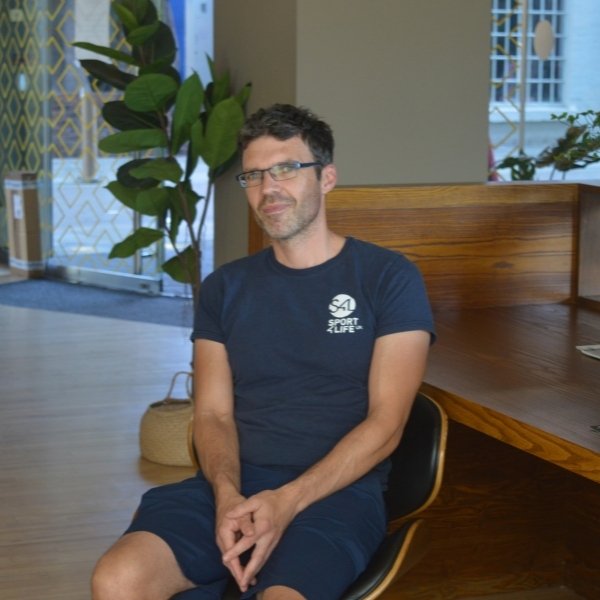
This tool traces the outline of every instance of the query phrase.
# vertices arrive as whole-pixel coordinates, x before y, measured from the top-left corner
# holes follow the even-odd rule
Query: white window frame
[[[567,0],[492,0],[492,20],[490,70],[490,108],[499,110],[506,114],[519,112],[522,61],[521,35],[523,27],[527,27],[527,51],[525,57],[525,83],[526,95],[524,103],[528,120],[547,119],[550,113],[560,110],[563,104],[564,89],[565,15]],[[534,33],[536,25],[542,19],[550,22],[554,31],[555,43],[552,51],[547,60],[541,60],[534,52]]]

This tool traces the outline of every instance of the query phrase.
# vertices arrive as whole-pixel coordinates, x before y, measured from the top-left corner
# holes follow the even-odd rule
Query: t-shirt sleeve
[[[223,282],[219,270],[211,274],[202,282],[199,297],[199,302],[194,315],[194,325],[190,340],[201,339],[206,339],[219,342],[224,343],[225,337],[221,323],[221,317],[224,298],[223,299],[224,289]]]
[[[382,274],[380,282],[377,300],[377,316],[376,333],[377,337],[393,333],[406,331],[423,330],[431,333],[432,343],[435,339],[435,328],[431,308],[422,276],[417,267],[405,257],[398,255],[388,266]]]

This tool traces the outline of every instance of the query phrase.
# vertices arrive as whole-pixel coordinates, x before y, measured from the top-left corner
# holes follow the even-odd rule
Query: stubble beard
[[[283,241],[287,241],[305,234],[316,220],[319,213],[320,204],[320,200],[316,193],[306,196],[301,204],[293,196],[281,195],[276,197],[270,196],[263,197],[258,209],[255,213],[255,218],[258,224],[263,230],[272,240]],[[270,216],[261,214],[261,207],[273,201],[282,201],[286,203],[288,207],[284,214]]]

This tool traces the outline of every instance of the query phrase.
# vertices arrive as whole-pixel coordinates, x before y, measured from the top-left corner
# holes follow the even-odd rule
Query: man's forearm
[[[300,512],[313,503],[353,483],[371,470],[391,453],[399,442],[401,430],[397,428],[391,428],[379,418],[368,418],[347,434],[326,456],[281,490],[296,507],[296,511]]]
[[[194,439],[202,472],[213,488],[217,501],[220,495],[233,492],[240,493],[240,472],[239,449],[236,427],[232,419],[214,416],[197,415],[195,421]]]
[[[240,493],[240,482],[239,446],[237,432],[233,417],[233,399],[232,376],[224,344],[203,339],[196,339],[194,347],[195,404],[194,415],[194,439],[202,472],[213,487],[216,496],[223,491]]]
[[[430,339],[429,334],[423,331],[412,331],[392,334],[378,338],[375,344],[369,378],[369,411],[367,417],[338,442],[330,452],[282,491],[289,502],[294,502],[299,512],[311,504],[349,485],[367,473],[391,454],[399,442],[415,396],[423,376]]]

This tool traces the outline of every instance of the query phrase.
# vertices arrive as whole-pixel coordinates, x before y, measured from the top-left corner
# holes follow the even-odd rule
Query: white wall
[[[330,0],[326,3],[316,1],[298,2],[298,30],[304,34],[298,38],[298,102],[313,107],[331,123],[335,131],[338,150],[336,160],[343,184],[394,184],[481,181],[485,178],[490,9],[488,1],[474,0],[404,0],[400,2],[385,0]]]
[[[591,109],[600,110],[600,69],[597,64],[600,57],[600,2],[596,0],[569,0],[566,6],[567,10],[565,28],[565,67],[566,71],[565,86],[565,109],[571,112],[576,112]]]

